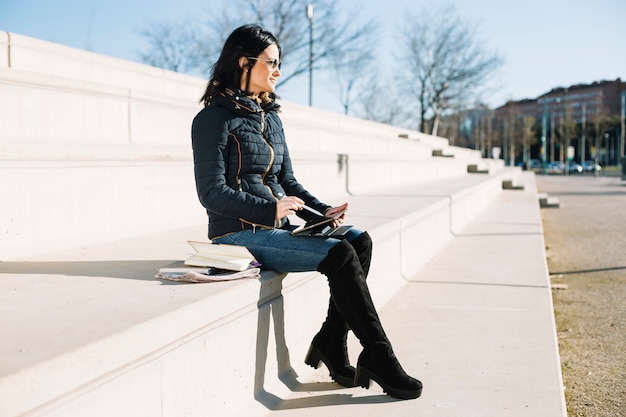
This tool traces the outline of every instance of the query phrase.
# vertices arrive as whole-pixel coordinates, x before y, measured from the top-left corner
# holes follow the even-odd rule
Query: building
[[[518,101],[510,101],[495,110],[496,125],[498,126],[500,139],[504,148],[515,149],[519,134],[509,127],[517,124],[516,120],[531,116],[535,118],[536,143],[529,149],[533,158],[541,158],[542,138],[545,137],[546,160],[563,160],[567,146],[573,146],[575,150],[575,160],[581,161],[587,159],[594,158],[597,154],[602,162],[608,164],[619,164],[619,156],[623,154],[622,124],[619,119],[623,111],[621,96],[626,93],[626,84],[619,78],[612,81],[605,80],[588,84],[578,84],[567,87],[558,87],[534,99],[526,99]],[[527,160],[528,156],[519,154],[520,146],[518,151],[513,152],[515,160]]]

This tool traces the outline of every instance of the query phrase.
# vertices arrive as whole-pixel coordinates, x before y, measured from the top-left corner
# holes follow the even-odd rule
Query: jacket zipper
[[[267,189],[277,202],[278,200],[274,195],[271,189],[265,182],[265,178],[267,174],[270,170],[273,164],[275,156],[274,151],[272,147],[264,136],[265,122],[264,118],[265,114],[262,110],[260,113],[261,119],[261,137],[265,143],[269,150],[270,154],[270,161],[268,165],[262,175],[262,183]],[[236,179],[239,189],[239,191],[242,191],[241,185],[241,181],[239,177],[240,172],[242,167],[242,159],[240,146],[239,142],[235,137],[238,147],[239,163]],[[253,233],[256,233],[257,224],[248,222],[243,219],[239,219],[243,222],[251,224],[253,229]],[[275,224],[275,228],[278,222],[276,219]],[[268,228],[262,225],[258,227]]]
[[[273,149],[267,140],[264,133],[265,127],[265,119],[264,121],[265,112],[261,111],[261,136],[268,148],[270,153],[270,160],[268,165],[265,171],[262,175],[262,182],[267,189],[275,200],[278,201],[279,199],[274,195],[272,190],[265,182],[266,175],[268,174],[273,164],[275,158],[275,154]],[[279,220],[275,218],[274,227],[279,227]]]
[[[265,178],[271,168],[273,164],[275,155],[274,156],[274,151],[272,147],[267,140],[264,133],[265,124],[264,119],[264,112],[261,112],[261,137],[265,143],[269,150],[270,154],[270,160],[268,165],[262,175],[262,180],[263,184],[267,187],[273,197],[273,194],[271,188],[265,184]],[[275,200],[277,198],[274,196]]]
[[[242,155],[240,143],[236,136],[234,134],[230,134],[233,138],[237,145],[238,163],[238,167],[237,172],[235,177],[239,192],[240,191],[241,193],[242,189],[240,175],[240,174],[242,167]]]

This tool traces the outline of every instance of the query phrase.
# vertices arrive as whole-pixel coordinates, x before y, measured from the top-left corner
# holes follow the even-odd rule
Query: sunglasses
[[[266,62],[270,67],[273,70],[280,69],[281,67],[281,62],[275,59],[268,59],[252,57],[248,57],[248,59],[249,59]]]

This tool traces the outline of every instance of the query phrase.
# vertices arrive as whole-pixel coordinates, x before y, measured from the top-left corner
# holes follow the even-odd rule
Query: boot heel
[[[366,389],[370,389],[369,388],[371,384],[371,376],[370,372],[363,368],[359,366],[357,366],[355,377],[355,385]]]
[[[322,356],[320,351],[312,345],[310,345],[309,349],[305,357],[304,363],[316,369],[320,368],[320,363],[322,359],[321,356]]]
[[[320,367],[322,362],[327,367],[333,380],[344,387],[350,388],[355,386],[354,381],[355,368],[351,366],[341,366],[336,368],[322,352],[312,344],[311,344],[304,361],[308,365],[316,369]]]
[[[421,382],[413,378],[406,376],[416,382],[411,386],[396,388],[389,385],[389,383],[383,380],[378,376],[367,369],[357,366],[355,377],[355,385],[368,389],[373,379],[383,390],[387,394],[395,398],[405,400],[418,398],[422,392],[422,386]]]

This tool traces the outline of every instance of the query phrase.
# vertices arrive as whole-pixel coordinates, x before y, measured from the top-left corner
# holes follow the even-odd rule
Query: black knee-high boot
[[[350,365],[347,350],[347,333],[349,329],[347,324],[338,311],[331,295],[326,319],[321,328],[312,341],[305,359],[305,363],[315,368],[319,367],[322,361],[329,370],[331,377],[334,381],[346,387],[355,387],[355,368]],[[349,243],[355,250],[365,277],[367,277],[371,260],[372,242],[368,233],[364,232]]]
[[[305,358],[305,363],[315,368],[319,368],[321,362],[323,362],[329,370],[331,378],[336,382],[345,387],[352,387],[356,386],[354,381],[356,372],[355,368],[350,365],[347,350],[347,338],[348,326],[334,306],[334,303],[331,296],[330,305],[328,311],[327,317],[320,330],[313,339]]]
[[[354,249],[356,253],[358,258],[366,280],[369,272],[371,262],[372,252],[372,241],[370,236],[368,232],[364,232],[353,240],[350,244]]]
[[[364,273],[355,250],[348,242],[342,241],[330,250],[327,256],[318,266],[318,271],[326,275],[328,279],[331,295],[337,310],[357,337],[364,348],[358,360],[355,378],[355,384],[368,389],[371,379],[378,383],[386,393],[396,398],[403,399],[417,398],[421,395],[422,385],[420,381],[407,375],[402,368],[394,354],[390,343],[385,333],[371,298],[365,279]]]

